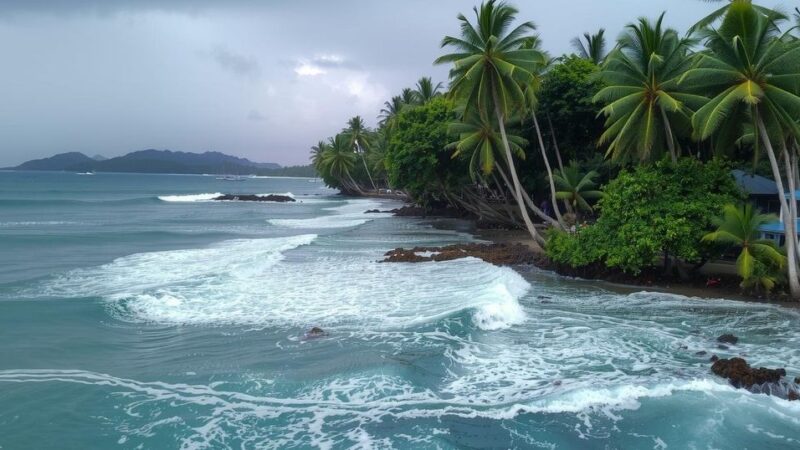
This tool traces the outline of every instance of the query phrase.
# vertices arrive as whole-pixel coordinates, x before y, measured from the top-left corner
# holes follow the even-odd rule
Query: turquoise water
[[[708,356],[695,356],[701,350],[724,356],[743,355],[755,365],[786,367],[791,378],[800,374],[800,318],[795,310],[729,301],[705,301],[654,293],[616,294],[590,282],[563,279],[534,269],[499,268],[477,260],[416,264],[377,264],[386,250],[400,246],[435,245],[473,240],[468,233],[444,230],[427,220],[362,214],[366,209],[394,207],[391,203],[339,197],[313,180],[264,178],[235,182],[192,176],[0,172],[0,449],[209,448],[797,448],[800,444],[800,404],[732,389],[709,373]],[[299,201],[291,205],[206,201],[215,192],[292,193]],[[716,349],[715,336],[733,331],[742,341],[728,350]],[[315,325],[329,332],[321,339],[305,339],[304,332]]]

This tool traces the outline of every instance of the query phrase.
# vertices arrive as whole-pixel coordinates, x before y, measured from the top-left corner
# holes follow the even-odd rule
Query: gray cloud
[[[190,151],[212,149],[245,156],[254,160],[289,164],[306,163],[309,145],[340,130],[349,116],[361,115],[373,126],[383,102],[424,75],[445,82],[448,68],[431,64],[443,51],[438,47],[443,35],[458,33],[457,13],[468,13],[479,0],[334,0],[0,0],[0,54],[4,55],[0,81],[4,101],[0,113],[0,167],[72,149],[112,156],[148,147]],[[604,27],[611,38],[638,16],[655,16],[667,9],[667,24],[683,30],[719,5],[698,0],[616,0],[610,3],[593,0],[510,0],[520,6],[520,18],[537,22],[545,48],[555,55],[571,51],[570,40],[581,33]],[[770,6],[780,0],[763,0]]]
[[[224,48],[216,48],[212,53],[213,58],[221,67],[239,76],[255,79],[259,78],[261,74],[261,68],[258,62],[254,58],[250,57],[230,51]]]

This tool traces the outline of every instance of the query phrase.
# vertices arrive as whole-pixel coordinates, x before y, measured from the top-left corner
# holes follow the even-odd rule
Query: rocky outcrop
[[[213,199],[217,201],[237,201],[260,202],[295,202],[296,200],[290,196],[273,194],[265,195],[243,194],[224,194]]]
[[[739,338],[732,334],[723,334],[717,338],[717,342],[725,344],[737,344]]]
[[[781,368],[775,369],[761,368],[753,368],[742,358],[735,357],[730,359],[719,359],[714,362],[711,368],[713,373],[728,380],[732,386],[749,390],[750,392],[767,394],[790,400],[798,399],[798,387],[796,383],[792,383],[783,379],[786,375],[785,369]]]
[[[397,248],[386,253],[383,262],[415,262],[446,261],[469,257],[475,257],[496,265],[509,265],[532,264],[540,257],[535,252],[525,245],[504,243],[488,244],[469,243],[465,244],[458,244],[442,247],[417,247],[410,249]]]
[[[327,334],[323,329],[322,329],[318,327],[313,327],[303,335],[307,339],[311,339],[320,338],[328,335]]]

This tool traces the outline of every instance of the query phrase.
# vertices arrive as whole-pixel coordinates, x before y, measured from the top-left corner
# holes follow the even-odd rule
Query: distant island
[[[122,156],[107,159],[99,155],[93,158],[79,152],[72,152],[57,154],[52,157],[28,161],[15,167],[4,168],[8,170],[89,172],[158,173],[191,174],[213,174],[314,177],[316,173],[312,166],[299,166],[283,167],[275,163],[259,163],[218,152],[195,153],[165,150],[148,149],[129,153]]]

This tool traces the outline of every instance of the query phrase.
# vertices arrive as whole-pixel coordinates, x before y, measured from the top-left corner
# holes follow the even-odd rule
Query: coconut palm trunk
[[[521,192],[522,188],[518,178],[513,160],[513,157],[507,137],[504,122],[504,118],[496,92],[493,93],[495,107],[495,111],[498,121],[506,157],[513,183],[515,200],[517,203],[522,217],[526,227],[531,237],[539,243],[543,244],[544,240],[539,234],[530,218]]]
[[[552,170],[548,158],[546,154],[545,147],[540,127],[535,113],[532,114],[533,121],[537,135],[540,149],[545,165],[547,171],[551,195],[551,201],[556,218],[562,228],[566,229],[566,225],[561,214],[558,204]]]
[[[667,141],[668,148],[670,153],[673,164],[677,164],[678,157],[675,144],[674,137],[671,126],[664,108],[659,106],[665,129]]]
[[[761,116],[756,113],[756,123],[761,140],[766,150],[775,181],[778,187],[780,204],[783,217],[783,223],[787,254],[787,263],[788,279],[790,294],[794,299],[800,299],[800,281],[798,280],[797,253],[797,242],[795,228],[795,219],[791,217],[791,209],[787,201],[781,172],[765,125]]]
[[[560,226],[558,222],[548,215],[544,213],[541,209],[537,207],[531,198],[523,188],[522,195],[526,205],[532,211],[542,220],[552,226],[556,227]],[[506,186],[513,195],[514,191],[514,187],[500,164],[499,163],[496,167]]]
[[[564,167],[554,128],[554,127],[550,116],[548,112],[547,117],[549,126],[556,156],[559,168],[563,173]]]

